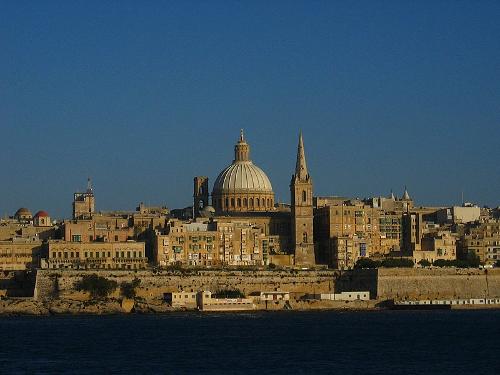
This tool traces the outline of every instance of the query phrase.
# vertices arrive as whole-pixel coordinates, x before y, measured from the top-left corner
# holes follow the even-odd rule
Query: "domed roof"
[[[272,186],[270,180],[264,172],[250,161],[242,162],[240,161],[236,161],[221,172],[214,183],[214,192],[221,192],[246,190],[256,192],[267,192],[272,193]]]
[[[49,217],[48,213],[45,211],[42,210],[38,211],[35,215],[35,217]]]
[[[32,216],[32,214],[30,210],[24,207],[22,207],[17,210],[14,216],[16,217],[23,216]]]
[[[258,193],[262,192],[267,193],[272,193],[272,186],[268,177],[260,168],[253,164],[249,157],[250,150],[249,146],[244,139],[242,131],[239,141],[235,147],[235,158],[233,162],[221,172],[215,181],[213,189],[213,193],[240,192],[246,191]]]

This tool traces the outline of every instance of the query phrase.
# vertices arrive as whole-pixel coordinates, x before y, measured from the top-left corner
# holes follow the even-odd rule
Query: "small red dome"
[[[35,217],[47,217],[49,216],[47,212],[42,210],[40,211],[38,211],[35,215]]]

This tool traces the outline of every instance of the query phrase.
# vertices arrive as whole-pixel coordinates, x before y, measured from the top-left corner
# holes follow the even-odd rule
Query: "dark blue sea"
[[[25,317],[0,317],[0,374],[258,374],[500,374],[500,311],[385,311],[381,312],[277,312],[205,314],[197,313],[184,313],[161,315]]]

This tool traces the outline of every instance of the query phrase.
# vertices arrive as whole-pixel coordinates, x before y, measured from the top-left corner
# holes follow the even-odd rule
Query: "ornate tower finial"
[[[250,148],[246,141],[245,142],[243,130],[242,128],[240,131],[240,137],[238,142],[235,146],[235,161],[249,161],[250,159]]]

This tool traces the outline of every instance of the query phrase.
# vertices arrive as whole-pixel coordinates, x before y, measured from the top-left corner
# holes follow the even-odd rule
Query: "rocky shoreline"
[[[0,316],[13,316],[24,315],[39,316],[62,315],[103,315],[126,314],[163,314],[175,312],[190,312],[197,311],[196,309],[174,308],[162,301],[153,301],[118,299],[112,298],[108,299],[83,301],[77,300],[53,300],[37,301],[31,298],[9,298],[0,300]],[[290,303],[292,309],[288,311],[318,311],[322,310],[341,311],[378,311],[390,309],[386,305],[374,299],[369,301],[295,301]],[[255,311],[286,311],[282,303],[270,304],[256,303]],[[481,310],[479,309],[500,309],[500,305],[477,306],[457,306],[452,309]]]
[[[0,316],[5,315],[41,315],[98,315],[121,314],[135,313],[142,314],[156,314],[185,311],[198,311],[194,309],[174,308],[160,300],[156,301],[117,299],[112,298],[108,299],[83,301],[79,300],[62,300],[58,299],[41,301],[37,301],[32,298],[8,298],[0,300]],[[292,311],[325,310],[381,310],[376,305],[376,301],[354,301],[350,302],[338,301],[297,301],[291,303]],[[257,303],[254,311],[280,311],[285,310],[283,303],[269,304]]]

